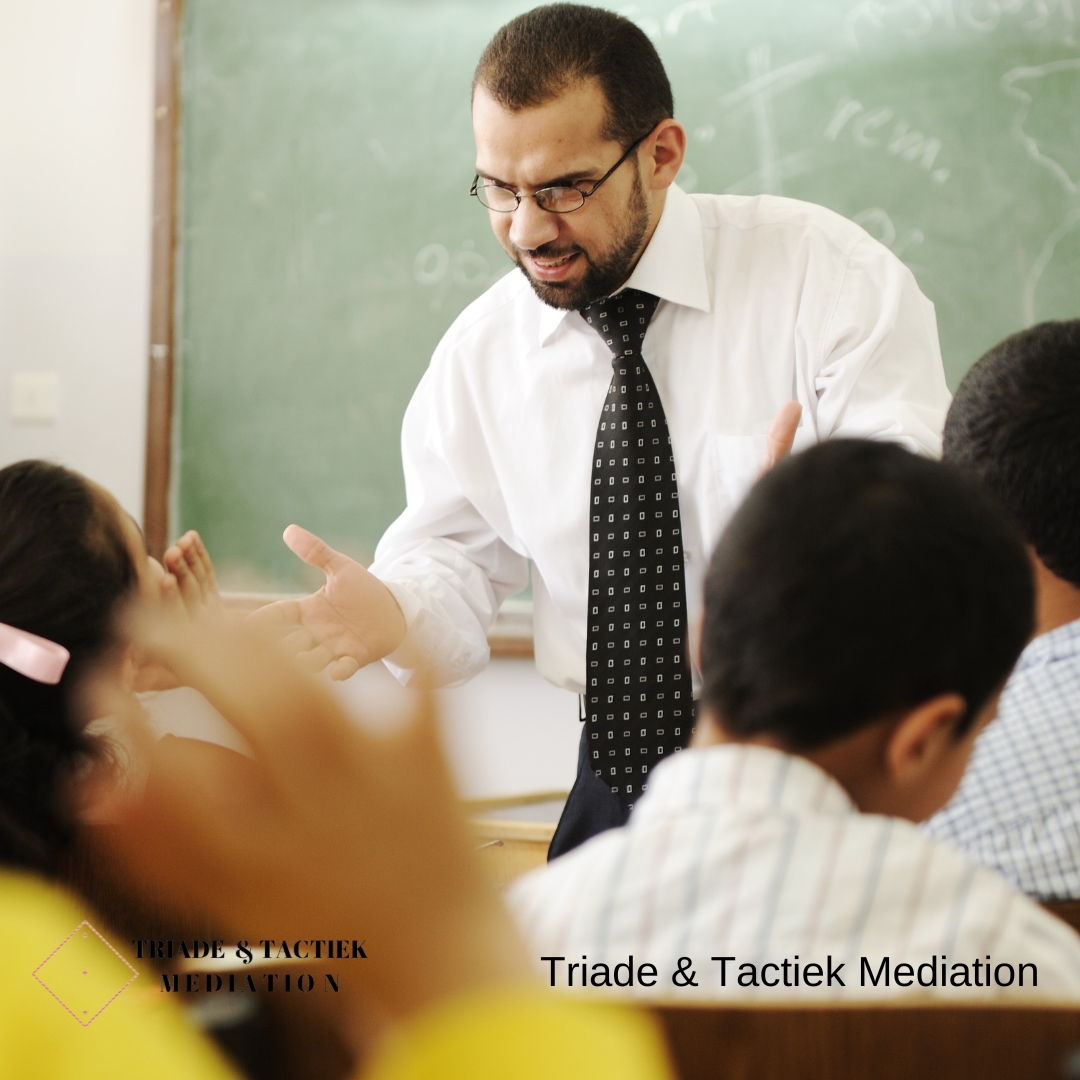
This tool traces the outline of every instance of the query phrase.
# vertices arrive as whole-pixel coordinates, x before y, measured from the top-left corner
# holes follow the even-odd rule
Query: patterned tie
[[[597,432],[592,484],[589,617],[587,643],[589,757],[594,770],[629,809],[647,787],[649,770],[667,755],[686,746],[693,723],[692,687],[687,645],[683,548],[674,459],[664,409],[641,352],[643,339],[660,299],[654,295],[630,289],[582,308],[581,313],[612,350],[614,371]]]

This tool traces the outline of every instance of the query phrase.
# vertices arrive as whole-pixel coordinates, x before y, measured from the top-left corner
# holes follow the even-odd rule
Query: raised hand
[[[793,400],[785,403],[779,409],[771,423],[767,433],[766,452],[759,466],[757,475],[759,478],[790,454],[802,412],[802,404]]]
[[[192,529],[178,539],[163,555],[164,568],[175,578],[181,597],[190,615],[196,616],[206,609],[218,610],[222,606],[212,562],[200,535]]]
[[[404,640],[407,628],[404,617],[393,595],[382,582],[354,560],[333,549],[312,533],[294,524],[286,529],[283,537],[287,546],[306,563],[324,572],[327,582],[315,593],[297,600],[284,600],[260,609],[248,618],[262,627],[291,630],[284,641],[308,670],[320,671],[329,666],[329,676],[336,680],[348,679],[361,668],[393,652]]]
[[[392,1016],[403,1017],[455,992],[527,978],[523,953],[496,893],[485,883],[440,749],[430,693],[421,692],[413,718],[392,735],[371,735],[345,715],[335,698],[250,626],[208,616],[197,625],[177,613],[145,608],[127,623],[133,644],[204,694],[250,743],[254,757],[207,752],[197,743],[166,739],[152,746],[149,781],[138,802],[119,796],[108,816],[117,823],[118,849],[143,886],[205,916],[239,938],[272,931],[289,937],[365,939],[369,960],[349,968],[342,992],[366,992]],[[106,672],[87,693],[91,710],[137,724],[130,698]]]

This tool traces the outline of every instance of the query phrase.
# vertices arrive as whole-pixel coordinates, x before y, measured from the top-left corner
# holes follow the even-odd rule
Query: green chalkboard
[[[203,531],[233,587],[290,588],[305,580],[279,538],[284,525],[297,520],[364,560],[404,502],[398,438],[402,413],[440,335],[460,310],[510,267],[468,190],[473,171],[468,89],[475,60],[494,29],[530,4],[479,0],[186,0],[183,40],[177,325],[179,372],[175,525]],[[820,202],[860,222],[908,263],[937,309],[946,370],[953,386],[976,357],[999,338],[1036,320],[1080,316],[1080,2],[1063,0],[693,0],[621,7],[654,38],[674,84],[677,114],[691,133],[682,185],[692,191],[780,194]]]

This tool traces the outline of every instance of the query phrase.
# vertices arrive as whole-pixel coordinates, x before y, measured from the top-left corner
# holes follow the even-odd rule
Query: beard
[[[579,309],[594,301],[607,297],[629,277],[648,229],[648,208],[641,185],[640,174],[635,170],[634,183],[622,227],[617,232],[608,251],[595,256],[578,245],[545,244],[534,250],[514,248],[514,260],[529,281],[537,297],[546,305],[559,309]],[[521,251],[538,258],[558,258],[581,253],[586,263],[586,270],[580,281],[573,283],[538,281],[531,275],[521,255]]]

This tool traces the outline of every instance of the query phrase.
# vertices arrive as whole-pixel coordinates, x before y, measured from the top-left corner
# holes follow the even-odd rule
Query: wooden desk
[[[1080,932],[1080,901],[1074,900],[1065,900],[1063,901],[1047,901],[1042,904],[1044,908],[1065,922],[1076,931]]]
[[[549,846],[567,796],[565,792],[544,792],[510,799],[475,801],[467,804],[471,824],[477,839],[483,863],[494,882],[502,888],[519,876],[545,863]]]
[[[1066,1064],[1080,1045],[1080,1011],[1077,1007],[937,1004],[922,1003],[914,1005],[655,1007],[651,1010],[665,1031],[679,1080],[935,1080],[1076,1080],[1080,1071],[1067,1071]]]

